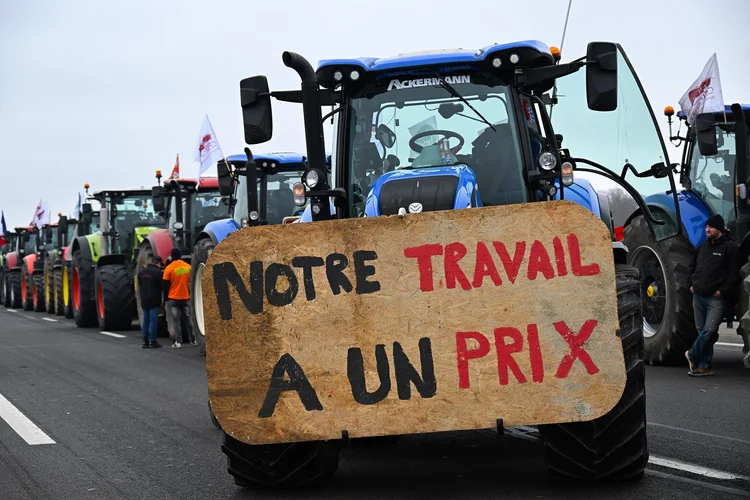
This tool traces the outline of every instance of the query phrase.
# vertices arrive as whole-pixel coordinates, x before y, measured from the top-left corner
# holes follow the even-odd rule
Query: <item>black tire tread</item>
[[[97,306],[97,316],[101,330],[129,330],[132,323],[135,302],[133,284],[130,278],[129,267],[125,264],[110,264],[97,268],[98,280],[102,287],[104,308],[104,317],[99,316],[99,311]]]
[[[73,253],[73,257],[69,275],[70,291],[71,291],[70,300],[73,311],[73,319],[78,327],[91,327],[97,325],[96,298],[89,295],[93,287],[89,287],[94,282],[93,268],[90,262],[84,258],[79,247]],[[76,309],[73,294],[73,269],[78,269],[81,293],[80,309]]]
[[[671,294],[674,299],[665,311],[661,326],[655,335],[644,340],[646,361],[650,364],[677,365],[685,363],[684,352],[690,348],[697,336],[692,307],[693,297],[689,289],[688,278],[689,266],[694,250],[689,240],[682,235],[659,243],[653,241],[648,224],[644,216],[637,216],[625,229],[623,242],[628,248],[630,256],[637,248],[645,245],[655,250],[666,267],[663,271],[668,288],[667,295]]]
[[[12,289],[12,291],[10,303],[10,307],[14,309],[19,309],[23,307],[23,298],[21,295],[22,288],[21,285],[21,270],[10,271],[10,286],[9,290]]]
[[[644,473],[648,460],[646,425],[644,346],[642,332],[641,294],[639,274],[635,268],[617,264],[616,269],[619,327],[618,336],[622,341],[627,374],[626,385],[620,400],[610,412],[590,422],[579,422],[539,426],[540,433],[544,436],[545,462],[551,476],[562,479],[619,481],[640,478]]]
[[[338,457],[341,445],[338,441],[305,442],[265,445],[249,445],[241,442],[225,433],[221,449],[227,456],[227,470],[235,479],[235,483],[244,487],[270,486],[281,487],[320,486],[330,482],[338,467]]]
[[[63,293],[63,272],[61,267],[57,269],[53,269],[53,273],[54,301],[54,314],[60,316],[64,316],[65,311]]]
[[[45,289],[44,276],[43,272],[32,274],[32,281],[33,285],[32,290],[33,297],[36,301],[32,301],[33,305],[33,310],[36,312],[46,312],[45,293]]]
[[[201,355],[206,356],[206,349],[205,338],[198,326],[194,299],[195,295],[194,288],[194,281],[198,267],[201,263],[205,264],[211,251],[215,248],[215,245],[209,237],[198,241],[195,246],[191,258],[190,285],[190,301],[192,329]]]

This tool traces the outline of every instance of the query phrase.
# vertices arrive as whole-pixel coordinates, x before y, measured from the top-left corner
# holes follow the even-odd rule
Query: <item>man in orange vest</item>
[[[163,275],[163,285],[164,301],[172,315],[174,331],[173,348],[181,348],[184,337],[182,333],[182,320],[184,320],[191,346],[198,346],[192,330],[189,301],[190,297],[189,288],[189,282],[191,266],[181,259],[181,251],[174,247],[171,251],[171,262],[165,269]]]

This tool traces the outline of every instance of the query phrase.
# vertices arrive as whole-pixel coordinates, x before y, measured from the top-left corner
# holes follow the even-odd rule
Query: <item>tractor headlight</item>
[[[561,167],[562,175],[562,182],[564,186],[569,186],[573,184],[574,179],[573,170],[573,165],[569,162],[564,162]]]
[[[308,188],[312,188],[316,186],[318,183],[319,179],[318,174],[316,170],[309,170],[305,175],[304,181]]]
[[[249,216],[250,220],[255,221],[257,221],[259,217],[259,215],[257,211],[250,211]]]
[[[178,230],[182,230],[184,226],[185,225],[181,222],[177,222],[173,223],[173,229]]]
[[[556,159],[555,155],[551,152],[545,151],[539,157],[538,162],[540,167],[544,170],[548,171],[553,170],[556,165]]]

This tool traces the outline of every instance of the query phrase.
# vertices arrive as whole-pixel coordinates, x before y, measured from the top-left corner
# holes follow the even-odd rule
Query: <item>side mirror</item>
[[[69,222],[66,216],[61,216],[58,222],[58,227],[56,247],[61,248],[67,244],[67,235],[69,227]]]
[[[589,109],[596,111],[612,111],[616,109],[618,100],[617,89],[617,77],[618,73],[617,62],[617,47],[614,43],[606,42],[590,42],[587,47],[586,66],[586,90]]]
[[[163,186],[152,186],[152,201],[153,207],[155,212],[159,212],[164,211],[165,207],[165,190]]]
[[[44,243],[48,245],[53,243],[53,232],[51,228],[47,228],[44,232]]]
[[[698,145],[701,155],[706,156],[712,156],[718,154],[716,133],[714,119],[712,113],[702,113],[697,116],[695,126]]]
[[[82,206],[80,216],[81,223],[87,225],[92,222],[92,208],[90,203],[83,203]]]
[[[273,127],[271,98],[267,78],[263,76],[257,76],[240,80],[240,97],[243,119],[245,142],[249,144],[259,144],[269,141],[272,137]]]
[[[229,166],[226,162],[220,161],[217,164],[218,181],[219,187],[219,191],[222,196],[231,196],[234,191],[234,179],[231,174]]]
[[[377,127],[376,133],[376,137],[381,143],[385,147],[389,149],[392,148],[396,140],[396,135],[386,124],[382,124]]]

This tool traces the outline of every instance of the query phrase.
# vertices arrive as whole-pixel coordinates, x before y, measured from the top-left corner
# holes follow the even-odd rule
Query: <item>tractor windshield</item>
[[[693,144],[689,168],[689,174],[692,190],[701,196],[714,212],[722,215],[727,225],[736,221],[735,204],[735,181],[734,177],[735,167],[735,134],[716,126],[717,146],[717,155],[705,157],[701,154],[695,142]]]
[[[120,236],[116,239],[111,239],[112,253],[124,253],[133,247],[133,230],[137,227],[151,226],[162,227],[164,223],[164,218],[155,213],[151,201],[151,192],[145,192],[140,194],[108,195],[109,218],[113,225],[112,229]]]
[[[26,255],[30,255],[36,253],[36,248],[37,236],[35,232],[30,232],[32,233],[28,233],[29,239],[27,242],[23,243],[23,247]]]
[[[380,176],[387,172],[398,169],[413,169],[466,163],[476,173],[481,201],[485,206],[526,202],[528,196],[522,173],[522,161],[519,134],[513,114],[513,107],[509,87],[498,81],[490,81],[477,76],[459,75],[443,77],[471,106],[465,103],[439,84],[437,78],[406,80],[394,79],[367,87],[349,101],[348,120],[348,176],[352,194],[350,210],[355,217],[364,214],[364,202],[370,189]]]
[[[258,184],[260,196],[265,192],[266,205],[265,206],[267,224],[281,224],[284,217],[295,216],[300,216],[305,209],[294,204],[293,189],[294,182],[299,182],[304,171],[300,170],[282,171],[269,175],[259,177]],[[241,219],[248,216],[248,204],[246,184],[248,177],[240,176],[236,185],[236,204],[233,217],[237,224],[241,224]],[[266,180],[264,184],[260,184],[262,180]]]
[[[226,217],[227,211],[227,197],[222,197],[217,189],[216,191],[199,192],[192,194],[191,207],[191,215],[190,220],[192,225],[193,235],[199,234],[208,223]]]

